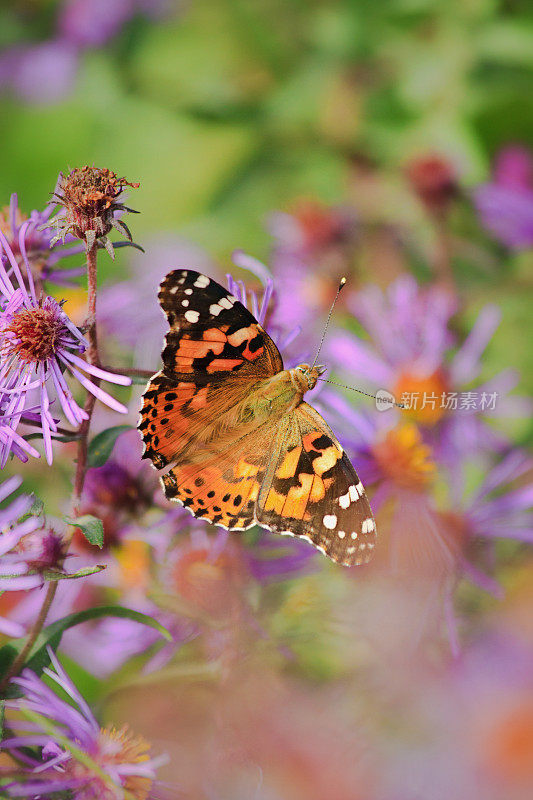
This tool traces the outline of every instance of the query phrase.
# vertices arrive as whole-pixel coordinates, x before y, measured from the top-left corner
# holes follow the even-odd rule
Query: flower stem
[[[0,683],[0,693],[4,690],[10,678],[17,674],[24,665],[28,656],[44,625],[49,610],[55,595],[57,588],[57,581],[49,583],[44,600],[37,618],[29,633],[27,641],[15,659]]]

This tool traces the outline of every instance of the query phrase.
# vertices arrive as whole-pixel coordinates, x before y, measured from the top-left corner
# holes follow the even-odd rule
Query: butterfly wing
[[[286,419],[284,429],[279,431],[274,452],[266,469],[255,512],[258,523],[274,532],[304,538],[334,561],[349,566],[365,563],[370,559],[375,545],[376,527],[370,505],[363,487],[351,463],[332,431],[317,411],[303,401]]]
[[[150,458],[157,469],[168,468],[162,479],[166,496],[183,503],[199,516],[226,527],[242,528],[249,526],[249,508],[261,477],[262,464],[246,458],[245,441],[250,434],[255,438],[251,453],[268,452],[268,435],[264,422],[256,417],[252,397],[254,384],[283,370],[283,363],[277,347],[248,310],[231,294],[211,278],[191,270],[174,270],[161,282],[159,301],[169,323],[163,355],[164,368],[151,379],[144,394],[139,425],[145,447],[143,457]],[[262,427],[265,440],[263,450],[258,446]]]

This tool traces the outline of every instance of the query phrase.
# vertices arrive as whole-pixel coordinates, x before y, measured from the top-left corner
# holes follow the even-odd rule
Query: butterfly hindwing
[[[370,505],[362,485],[350,461],[331,430],[321,416],[303,401],[291,415],[284,441],[264,482],[256,511],[257,522],[273,531],[304,538],[333,560],[346,565],[366,563],[371,557],[375,544],[376,528]]]

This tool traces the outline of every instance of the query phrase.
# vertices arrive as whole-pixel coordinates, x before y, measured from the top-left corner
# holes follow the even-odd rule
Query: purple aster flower
[[[28,512],[32,505],[32,499],[25,495],[21,495],[11,501],[9,505],[0,509],[0,592],[26,590],[41,585],[42,580],[39,575],[28,575],[30,567],[23,555],[17,552],[17,547],[22,539],[37,530],[42,524],[32,515],[22,522],[18,521]],[[18,623],[0,617],[0,632],[9,636],[18,637],[24,635],[25,631],[24,627]],[[15,476],[0,485],[0,502],[4,502],[21,484],[22,480],[20,476]]]
[[[121,728],[100,728],[88,705],[71,681],[53,652],[48,649],[52,668],[45,668],[46,677],[64,691],[72,702],[63,700],[31,670],[24,670],[22,676],[12,680],[23,692],[23,697],[18,700],[5,702],[9,717],[9,726],[14,735],[4,739],[0,747],[23,766],[9,776],[16,779],[3,787],[10,797],[22,797],[35,798],[59,792],[74,792],[77,800],[92,800],[96,798],[120,798],[127,792],[131,800],[145,800],[152,795],[157,769],[167,759],[150,757],[150,744],[142,737],[134,735],[126,725]]]
[[[39,105],[55,103],[63,99],[73,87],[78,67],[78,49],[62,38],[49,41],[22,47],[18,46],[6,51],[0,55],[0,88],[8,88],[15,92],[26,102]]]
[[[58,30],[64,39],[79,48],[100,47],[119,33],[123,26],[135,14],[136,0],[68,0],[61,8],[58,23]]]
[[[230,274],[226,275],[229,290],[256,318],[260,324],[264,326],[282,354],[286,368],[294,366],[303,362],[308,355],[307,347],[303,352],[299,343],[293,344],[301,332],[302,328],[299,324],[291,327],[291,322],[294,317],[285,318],[279,311],[280,297],[274,287],[274,281],[268,269],[262,262],[240,250],[236,250],[231,257],[235,265],[252,273],[261,281],[263,288],[260,301],[257,292],[247,289],[242,279],[237,281]]]
[[[28,219],[20,210],[16,192],[11,197],[9,207],[0,211],[0,229],[4,234],[21,270],[23,278],[25,271],[25,257],[28,261],[36,287],[41,287],[43,281],[49,281],[64,285],[70,285],[73,278],[83,275],[86,270],[86,266],[70,269],[57,269],[58,262],[64,258],[84,252],[83,244],[65,248],[51,245],[57,229],[48,224],[56,204],[52,202],[41,212],[33,210]],[[13,268],[7,263],[8,276],[13,277]],[[22,255],[21,248],[25,249],[25,256]],[[61,175],[55,187],[59,186]],[[72,241],[72,237],[68,236],[68,241]]]
[[[529,150],[519,146],[511,146],[503,149],[497,156],[492,181],[477,187],[472,196],[482,225],[498,240],[511,249],[521,250],[533,247],[533,158]]]
[[[277,213],[271,216],[269,228],[273,236],[272,271],[276,288],[276,303],[271,322],[283,326],[300,325],[309,337],[316,328],[314,322],[318,314],[327,312],[335,295],[339,279],[351,269],[350,261],[356,232],[356,221],[349,209],[325,206],[313,200],[302,200],[296,204],[291,213]]]
[[[453,503],[451,511],[438,514],[450,541],[455,541],[458,554],[458,570],[474,584],[497,597],[503,597],[502,587],[484,570],[491,572],[494,566],[494,555],[492,545],[497,538],[514,539],[520,542],[533,543],[533,482],[525,484],[511,489],[511,484],[524,481],[531,473],[533,462],[526,454],[519,450],[512,450],[495,466],[489,471],[475,491],[464,495],[460,504]]]
[[[148,369],[159,360],[167,325],[156,300],[159,284],[171,268],[169,264],[179,265],[184,264],[191,268],[216,277],[218,271],[215,264],[203,250],[182,239],[170,236],[157,239],[145,247],[148,259],[132,253],[132,275],[125,281],[106,286],[100,290],[98,300],[98,316],[99,326],[110,336],[128,349],[134,351],[134,364],[139,367]],[[147,298],[154,298],[148,303]]]
[[[5,254],[0,257],[0,329],[2,337],[0,356],[0,394],[10,396],[5,408],[2,423],[4,438],[0,446],[0,467],[6,464],[13,440],[20,448],[20,441],[8,431],[15,433],[25,411],[34,411],[31,401],[31,390],[38,390],[38,410],[47,461],[52,464],[52,434],[57,431],[57,424],[51,413],[50,391],[52,387],[66,417],[72,425],[78,426],[87,414],[76,402],[65,380],[64,371],[70,373],[87,390],[115,411],[126,413],[128,409],[88,379],[86,374],[124,386],[130,385],[131,378],[109,373],[88,363],[80,357],[87,347],[87,341],[62,310],[61,305],[51,297],[42,296],[38,299],[30,269],[25,258],[28,284],[26,288],[17,260],[4,234],[0,230],[0,243]],[[23,244],[21,251],[24,258],[25,249]],[[12,278],[7,269],[12,270]]]
[[[519,380],[514,370],[505,370],[486,382],[471,388],[482,367],[482,355],[499,322],[500,310],[492,305],[485,306],[462,344],[458,348],[448,323],[458,307],[455,297],[439,287],[420,288],[412,277],[402,277],[389,286],[385,293],[376,286],[370,286],[350,297],[348,303],[371,337],[371,343],[365,342],[345,330],[326,339],[327,363],[339,372],[349,385],[357,386],[361,383],[374,394],[377,388],[387,390],[407,406],[405,411],[387,410],[387,414],[416,421],[439,461],[447,465],[457,486],[461,481],[460,467],[463,457],[474,451],[481,453],[506,446],[506,438],[486,424],[486,418],[504,416],[528,416],[531,408],[529,401],[523,398],[506,396]]]

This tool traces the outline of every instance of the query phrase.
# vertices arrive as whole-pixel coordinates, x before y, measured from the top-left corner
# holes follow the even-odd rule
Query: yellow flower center
[[[423,441],[419,430],[414,424],[408,423],[399,426],[387,432],[383,438],[373,446],[373,453],[383,473],[401,487],[417,490],[423,489],[433,480],[435,473],[435,465],[431,458],[431,449]]]
[[[101,729],[98,744],[98,753],[92,756],[102,771],[109,774],[110,768],[122,765],[134,766],[136,764],[142,764],[149,760],[150,745],[144,738],[131,733],[126,724],[121,728]],[[119,795],[111,782],[105,782],[100,777],[96,777],[89,767],[78,761],[72,760],[66,768],[70,778],[88,779],[86,784],[76,789],[76,797],[80,800],[115,800]],[[120,788],[130,793],[130,796],[136,800],[148,800],[153,782],[151,778],[139,775],[131,774],[123,777]]]
[[[405,413],[418,423],[428,426],[434,425],[440,421],[446,412],[446,405],[449,387],[442,371],[438,370],[427,376],[417,374],[406,370],[400,374],[393,389],[393,393],[400,402],[404,402],[407,407]]]
[[[140,590],[149,586],[149,559],[148,548],[145,542],[136,540],[124,540],[119,548],[116,549],[115,554],[120,567],[121,579],[121,583],[124,589],[136,588]]]

